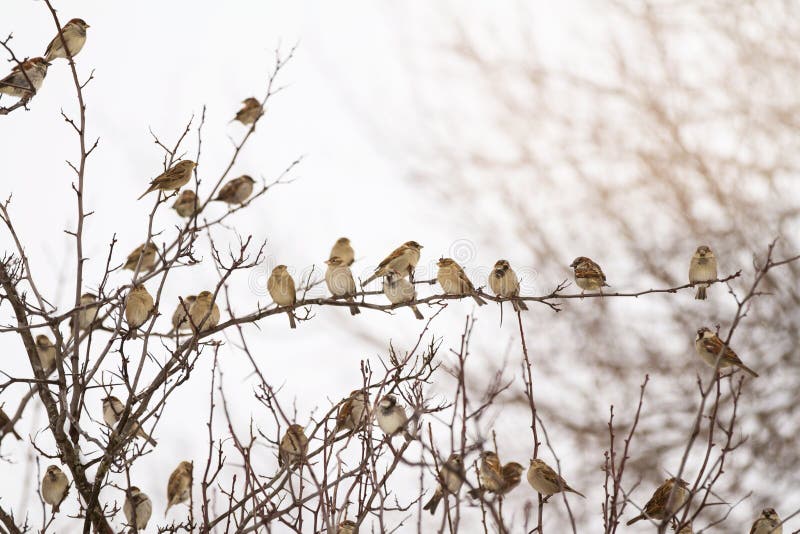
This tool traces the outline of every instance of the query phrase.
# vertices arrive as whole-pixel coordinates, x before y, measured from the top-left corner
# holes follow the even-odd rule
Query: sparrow
[[[400,276],[396,271],[390,270],[386,275],[383,281],[383,291],[385,295],[392,304],[399,304],[414,301],[416,298],[416,291],[415,287],[410,281],[405,278]],[[412,311],[418,320],[424,320],[424,317],[419,310],[417,306],[412,304],[409,307]]]
[[[433,516],[439,503],[446,492],[457,496],[465,478],[465,470],[461,456],[454,452],[442,466],[438,475],[438,486],[430,500],[424,505],[423,510],[429,510]]]
[[[734,351],[729,347],[724,347],[724,343],[716,334],[706,327],[702,327],[697,332],[697,336],[695,340],[695,345],[696,351],[706,364],[715,369],[718,356],[720,361],[719,365],[719,369],[721,369],[732,366],[740,368],[755,377],[759,376],[757,373],[745,365]]]
[[[69,491],[69,482],[63,471],[57,465],[50,465],[47,469],[41,484],[41,494],[44,502],[52,506],[53,513],[58,513],[60,506],[65,499]]]
[[[640,520],[645,519],[663,520],[668,517],[670,517],[681,508],[688,498],[689,493],[688,488],[688,483],[681,479],[669,478],[662,485],[658,487],[643,509],[643,513],[635,517],[626,523],[628,526]],[[677,482],[677,486],[672,499],[668,506],[667,500],[668,500],[673,487]]]
[[[214,200],[224,202],[230,205],[239,204],[243,204],[252,193],[255,181],[249,175],[244,175],[231,180],[222,187]]]
[[[37,353],[43,370],[45,375],[49,375],[55,367],[56,357],[56,349],[50,339],[45,335],[37,335],[36,340]]]
[[[437,280],[446,295],[470,295],[480,307],[488,303],[476,294],[474,286],[458,263],[449,258],[442,258],[436,263],[439,268],[437,276]]]
[[[68,56],[63,44],[61,36],[66,43],[70,54],[74,57],[79,53],[85,44],[87,32],[86,31],[90,26],[83,20],[79,18],[73,18],[65,24],[62,28],[61,35],[58,35],[49,43],[45,52],[45,58],[48,62],[58,58],[67,58]]]
[[[167,488],[168,505],[165,511],[165,518],[170,507],[189,500],[190,496],[193,476],[193,463],[188,461],[181,461],[180,463],[172,473],[169,478]]]
[[[342,263],[348,267],[352,265],[354,261],[354,251],[350,243],[350,240],[346,237],[341,237],[334,244],[329,255],[329,258],[338,257],[342,260]]]
[[[350,394],[339,407],[336,418],[336,425],[333,433],[337,433],[342,430],[355,431],[365,424],[368,418],[368,408],[369,396],[367,392],[362,390],[354,390]]]
[[[25,100],[29,100],[35,93],[39,91],[46,75],[49,64],[43,57],[35,57],[13,67],[11,73],[4,77],[0,82],[0,94],[5,94]],[[33,84],[33,90],[30,88]]]
[[[701,282],[715,281],[718,277],[717,272],[717,264],[715,256],[708,246],[702,245],[697,248],[690,262],[689,275],[689,283],[696,284],[696,292],[695,299],[700,300],[705,300],[707,291],[709,284],[702,284]]]
[[[518,278],[513,269],[511,269],[509,262],[501,259],[496,262],[492,271],[489,277],[489,287],[496,296],[513,299],[519,296],[520,287]],[[514,311],[528,310],[526,303],[520,300],[511,300]]]
[[[469,495],[474,498],[478,498],[486,491],[500,495],[506,494],[519,484],[521,479],[521,474],[524,470],[523,466],[515,462],[510,462],[502,467],[499,458],[495,452],[491,451],[486,451],[481,454],[481,463],[479,467],[479,478],[481,486],[470,491]]]
[[[92,303],[96,302],[97,298],[93,293],[84,293],[80,299],[81,310],[77,312],[78,322],[77,320],[78,330],[85,330],[93,326],[97,318],[98,310],[98,305],[91,306]],[[73,319],[70,319],[69,325],[71,330],[73,326]]]
[[[287,429],[280,442],[278,459],[280,468],[287,464],[292,465],[302,463],[308,450],[308,439],[305,434],[302,426],[297,424],[292,424]]]
[[[123,269],[134,271],[138,263],[140,272],[148,272],[153,270],[156,260],[158,252],[158,248],[154,243],[150,242],[141,245],[135,249],[129,254],[123,267]]]
[[[346,520],[339,523],[337,530],[337,534],[357,534],[357,527],[356,523],[350,520]]]
[[[420,258],[422,246],[415,241],[408,241],[396,249],[378,265],[372,276],[362,283],[362,287],[379,277],[386,276],[389,271],[393,270],[404,277],[409,276],[413,278],[413,272]]]
[[[125,315],[129,330],[129,338],[136,338],[136,330],[146,322],[155,312],[154,300],[147,290],[144,285],[138,284],[131,289],[126,299],[125,310]]]
[[[530,461],[530,465],[527,474],[527,479],[530,485],[540,494],[545,497],[562,491],[575,493],[585,498],[583,494],[570,487],[562,477],[542,460],[535,458]]]
[[[346,302],[354,302],[353,296],[356,292],[356,285],[350,268],[338,256],[334,256],[324,262],[328,265],[325,276],[326,285],[331,293],[334,297],[345,297]],[[360,313],[359,307],[353,304],[349,307],[351,315],[356,315]]]
[[[250,97],[242,101],[243,107],[236,114],[234,121],[238,121],[245,125],[252,125],[263,113],[263,109],[260,102],[256,98]]]
[[[606,277],[598,264],[586,257],[581,256],[575,259],[569,266],[574,269],[574,273],[576,284],[582,289],[582,293],[587,290],[594,291],[600,290],[602,295],[602,287],[606,286],[610,287],[606,282]]]
[[[197,296],[189,311],[189,327],[193,330],[198,328],[202,331],[206,331],[216,327],[220,319],[220,311],[218,306],[213,299],[213,293],[209,291],[202,291]]]
[[[148,194],[153,191],[177,191],[189,182],[193,169],[198,165],[190,160],[182,160],[163,173],[158,176],[151,181],[150,186],[137,200],[139,200]]]
[[[377,412],[377,421],[379,426],[389,438],[402,431],[407,442],[413,439],[407,430],[408,418],[403,407],[399,405],[396,398],[392,395],[386,395],[379,401]]]
[[[6,434],[11,433],[19,442],[22,438],[16,431],[12,426],[8,426],[10,422],[10,418],[4,411],[1,404],[0,407],[0,433],[0,438],[4,437]]]
[[[136,486],[131,486],[126,492],[126,498],[123,507],[123,512],[128,525],[134,526],[134,509],[135,511],[135,530],[141,530],[146,529],[147,524],[152,514],[152,503],[149,497]]]
[[[176,333],[182,330],[191,330],[191,324],[187,318],[190,310],[197,297],[194,295],[183,297],[183,303],[179,300],[175,310],[172,316],[173,333]]]
[[[194,215],[198,208],[198,198],[194,191],[189,189],[185,189],[180,194],[172,206],[179,216],[187,218],[194,216]]]
[[[749,534],[782,534],[782,527],[780,518],[773,508],[766,508],[763,509],[759,518],[754,521]]]
[[[288,315],[291,328],[296,328],[296,324],[292,308],[296,302],[296,295],[295,284],[285,265],[278,265],[273,270],[267,282],[267,288],[274,302],[280,307],[287,307],[286,311]]]
[[[113,430],[115,429],[123,414],[126,405],[120,401],[117,397],[109,396],[102,400],[103,412],[103,419],[107,426]],[[144,439],[153,446],[157,446],[157,442],[142,429],[136,421],[130,427],[136,430],[136,436]]]

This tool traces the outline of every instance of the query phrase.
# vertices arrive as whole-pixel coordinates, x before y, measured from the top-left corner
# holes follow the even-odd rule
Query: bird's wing
[[[220,190],[215,200],[227,200],[231,198],[235,195],[237,188],[238,184],[236,180],[232,180],[223,186]]]
[[[705,338],[702,341],[703,348],[708,352],[716,356],[720,354],[724,345],[721,339],[717,335]],[[730,347],[726,347],[722,356],[724,359],[728,359],[741,364],[741,361],[734,351]]]
[[[403,255],[405,252],[405,247],[406,246],[402,245],[397,248],[379,264],[377,270],[379,270],[385,267],[391,262]]]

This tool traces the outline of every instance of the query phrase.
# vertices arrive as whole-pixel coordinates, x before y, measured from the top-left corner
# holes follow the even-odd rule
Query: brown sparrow
[[[187,218],[194,216],[195,213],[199,207],[197,195],[193,190],[185,189],[180,194],[172,206],[179,216]]]
[[[408,418],[403,407],[399,405],[396,398],[392,395],[386,395],[379,401],[376,418],[379,426],[387,436],[391,437],[403,431],[405,439],[410,442],[413,439],[407,430]]]
[[[518,485],[521,479],[521,474],[524,470],[523,466],[515,462],[510,462],[502,467],[499,458],[495,452],[491,451],[486,451],[481,454],[481,463],[479,469],[479,479],[481,484],[481,488],[476,488],[470,491],[469,495],[474,498],[478,498],[486,491],[500,495],[506,494]]]
[[[441,258],[437,264],[438,268],[437,280],[446,294],[451,295],[470,295],[480,307],[488,303],[476,294],[474,286],[458,263],[449,258]]]
[[[135,521],[135,530],[141,530],[146,529],[147,524],[152,514],[152,503],[149,497],[136,486],[131,486],[126,492],[126,498],[123,507],[123,513],[129,526],[134,526]],[[134,509],[135,511],[135,519],[134,516]]]
[[[103,408],[104,423],[114,431],[124,412],[125,406],[117,397],[109,396],[102,400]],[[136,436],[144,439],[153,446],[157,446],[157,442],[142,429],[135,421],[130,427],[136,429]]]
[[[52,506],[53,513],[58,513],[60,506],[65,499],[69,491],[69,482],[66,476],[58,466],[54,465],[50,465],[47,469],[41,484],[41,494],[44,502]]]
[[[129,338],[136,338],[136,330],[146,322],[155,312],[154,300],[147,290],[144,285],[138,284],[131,289],[126,299],[125,311],[125,315],[129,330]]]
[[[385,276],[392,270],[404,277],[409,275],[413,280],[413,272],[420,258],[422,246],[415,241],[408,241],[396,249],[380,263],[375,270],[373,275],[363,282],[362,286],[366,285],[373,280]]]
[[[513,269],[511,269],[509,262],[501,259],[496,262],[492,271],[489,277],[489,286],[496,296],[513,299],[519,296],[520,287],[518,278]],[[528,310],[526,303],[520,300],[511,300],[514,311]]]
[[[351,245],[350,240],[346,237],[341,237],[334,243],[328,258],[339,257],[343,264],[349,267],[354,263],[354,251]]]
[[[780,518],[773,508],[766,508],[763,509],[759,518],[754,521],[749,534],[782,534],[782,526]]]
[[[296,302],[296,293],[295,284],[285,265],[278,265],[273,270],[267,282],[267,288],[274,302],[280,307],[287,307],[286,311],[288,315],[291,328],[296,328],[296,324],[292,308]]]
[[[176,333],[183,330],[191,330],[191,324],[188,319],[188,313],[196,299],[196,295],[190,295],[182,298],[183,302],[179,300],[172,317],[173,332]]]
[[[176,468],[169,477],[167,489],[168,505],[165,511],[165,518],[170,507],[186,501],[190,498],[193,475],[193,463],[188,461],[182,461]]]
[[[337,534],[357,534],[358,531],[356,523],[350,520],[346,520],[341,522],[338,526],[337,530]]]
[[[220,312],[219,308],[213,299],[213,293],[209,291],[202,291],[197,296],[189,311],[189,327],[193,330],[199,328],[200,331],[206,331],[212,329],[218,325],[220,318]]]
[[[56,349],[50,339],[45,335],[37,335],[36,340],[37,353],[43,370],[45,375],[49,375],[55,367],[56,361]]]
[[[658,487],[651,498],[646,504],[641,514],[628,521],[625,525],[630,525],[640,520],[645,519],[663,520],[675,514],[684,504],[687,500],[689,494],[687,482],[681,479],[669,478],[662,485]],[[671,502],[667,502],[673,487],[677,483]]]
[[[297,424],[292,424],[287,429],[280,442],[278,459],[280,467],[302,463],[308,450],[308,439],[305,434],[302,426]]]
[[[385,295],[392,304],[398,304],[410,302],[416,300],[416,290],[414,285],[407,279],[400,276],[395,270],[390,270],[386,275],[383,282],[383,291]],[[417,306],[413,304],[409,306],[418,320],[423,320],[424,318]]]
[[[25,100],[29,100],[35,93],[39,91],[46,75],[49,63],[43,57],[37,57],[25,61],[20,64],[14,66],[10,74],[0,80],[0,94],[5,94]],[[30,88],[33,84],[33,90]]]
[[[239,204],[243,204],[252,193],[255,181],[249,175],[244,175],[231,180],[222,187],[214,200],[224,202],[230,205]]]
[[[337,413],[334,434],[342,430],[355,431],[364,425],[368,419],[369,409],[368,404],[369,400],[369,396],[367,392],[362,390],[353,390],[349,396],[341,405]]]
[[[606,286],[610,287],[606,282],[606,277],[598,264],[586,257],[577,257],[569,266],[574,269],[574,273],[576,284],[582,289],[582,293],[587,290],[592,291],[600,290],[602,295],[602,287]]]
[[[77,312],[77,322],[79,331],[88,329],[94,325],[97,319],[98,309],[97,305],[91,306],[92,303],[96,302],[97,298],[93,293],[84,293],[80,299],[81,310]],[[70,319],[69,325],[71,330],[73,326],[73,319]]]
[[[123,269],[134,271],[138,263],[140,272],[148,272],[153,270],[158,253],[158,247],[152,242],[150,243],[142,244],[129,254],[123,267]]]
[[[439,503],[443,497],[445,493],[457,495],[462,485],[465,478],[465,470],[461,456],[454,452],[442,466],[438,475],[438,479],[439,483],[434,494],[422,510],[429,510],[433,516]]]
[[[249,97],[242,102],[243,106],[241,110],[239,110],[233,120],[241,123],[245,125],[252,125],[263,113],[263,109],[259,101],[255,98]]]
[[[150,186],[137,200],[139,200],[151,192],[156,191],[176,191],[188,183],[191,178],[192,171],[198,165],[190,160],[182,160],[163,173],[158,176],[151,181]]]
[[[346,302],[354,302],[353,296],[356,292],[356,285],[351,270],[337,255],[324,262],[328,265],[325,276],[326,285],[331,293],[334,297],[345,297]],[[354,304],[349,307],[351,315],[356,315],[360,313],[359,307]]]
[[[527,474],[527,479],[530,485],[540,494],[545,497],[562,491],[575,493],[585,498],[583,494],[570,487],[562,477],[542,460],[535,458],[530,461],[530,465]]]
[[[696,351],[706,364],[715,369],[717,359],[720,358],[719,369],[721,369],[732,366],[740,368],[755,377],[759,376],[757,373],[745,365],[734,351],[729,347],[724,347],[724,343],[716,334],[706,327],[702,327],[697,332],[697,336],[695,342]]]
[[[87,32],[86,31],[90,26],[83,20],[79,18],[73,18],[64,25],[61,33],[71,55],[74,57],[79,53],[85,44]],[[51,61],[57,58],[67,58],[68,56],[63,44],[61,36],[57,35],[48,45],[45,54],[45,60]]]
[[[718,277],[717,272],[717,263],[714,254],[708,246],[703,245],[697,248],[690,262],[689,275],[689,283],[696,284],[696,294],[695,299],[700,300],[705,300],[709,284],[702,284],[701,282],[715,281]]]
[[[9,426],[10,422],[10,418],[4,411],[1,404],[0,407],[0,439],[6,435],[6,434],[11,433],[19,442],[23,439],[16,431],[13,426]]]

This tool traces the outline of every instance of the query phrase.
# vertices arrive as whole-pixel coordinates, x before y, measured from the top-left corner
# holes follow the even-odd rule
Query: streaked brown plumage
[[[292,308],[296,302],[296,292],[294,280],[289,273],[286,265],[277,265],[273,270],[267,282],[267,289],[276,304],[280,307],[288,307],[286,311],[289,317],[290,325],[292,329],[296,328],[296,324],[294,314]]]
[[[423,509],[430,511],[431,515],[435,514],[438,505],[446,493],[457,495],[466,477],[465,470],[461,456],[454,452],[442,466],[438,474],[438,485],[433,495]]]
[[[220,321],[220,311],[218,306],[214,301],[212,292],[208,291],[202,291],[197,296],[189,311],[189,325],[192,330],[199,328],[200,332],[215,328]]]
[[[353,297],[356,291],[356,285],[350,268],[345,264],[341,258],[334,256],[324,262],[328,265],[325,276],[326,284],[333,297],[344,297],[346,301],[353,304],[349,306],[351,315],[356,315],[360,313],[359,307],[354,304],[355,301]]]
[[[193,190],[185,189],[180,194],[172,206],[179,216],[187,218],[194,216],[195,213],[199,206],[197,195]]]
[[[709,247],[705,245],[701,245],[696,250],[690,262],[689,277],[689,282],[697,285],[695,299],[704,301],[707,297],[707,289],[710,285],[700,283],[716,280],[718,276],[717,273],[717,262],[713,253]]]
[[[602,287],[609,286],[606,282],[606,277],[599,265],[588,257],[577,257],[569,266],[574,269],[575,282],[583,291],[595,291],[599,290],[602,294]]]
[[[348,237],[341,237],[334,243],[328,258],[339,257],[345,265],[350,266],[354,263],[354,250]]]
[[[165,518],[170,507],[186,501],[190,498],[193,474],[193,463],[188,461],[182,461],[171,474],[168,481],[167,490],[167,496],[168,504],[165,513]]]
[[[151,192],[156,191],[176,191],[188,183],[191,178],[192,171],[198,165],[190,160],[182,160],[163,173],[152,180],[149,187],[137,200],[142,198]]]
[[[83,20],[79,18],[73,18],[63,26],[61,34],[66,42],[69,52],[73,58],[80,52],[86,42],[87,30],[90,26]],[[68,55],[65,49],[60,35],[56,35],[48,45],[45,54],[46,61],[51,61],[57,58],[67,58]]]
[[[416,300],[416,290],[411,281],[399,275],[394,270],[390,270],[383,279],[383,293],[392,304],[398,304],[405,303]],[[409,305],[409,307],[418,320],[425,320],[423,316],[416,305]]]
[[[452,295],[460,295],[471,296],[479,306],[486,305],[487,302],[478,296],[473,285],[460,265],[451,258],[441,258],[437,264],[438,268],[437,279],[445,294]]]
[[[334,433],[338,433],[342,430],[353,431],[357,430],[365,424],[368,418],[368,409],[369,396],[366,391],[360,390],[354,390],[341,405],[338,410],[336,418],[336,425],[334,429]]]
[[[716,334],[706,327],[698,329],[695,341],[696,351],[708,366],[714,368],[718,357],[719,357],[719,369],[721,369],[732,366],[740,368],[755,377],[759,376],[757,373],[745,365],[734,351],[729,347],[725,347],[723,342]]]
[[[234,121],[238,121],[245,125],[252,125],[263,113],[263,109],[259,101],[255,98],[249,97],[242,102],[243,106],[236,114]]]
[[[630,525],[642,519],[647,519],[662,520],[669,516],[672,516],[686,501],[688,497],[688,483],[680,479],[670,478],[657,488],[650,500],[648,501],[643,509],[643,513],[635,517],[625,524]],[[677,480],[678,484],[674,492],[673,497],[668,506],[668,499]]]
[[[136,530],[141,530],[146,529],[147,524],[152,514],[152,503],[148,496],[142,492],[137,486],[131,486],[126,492],[126,498],[123,507],[123,513],[128,524],[132,526],[135,518]]]
[[[49,338],[45,335],[37,335],[36,340],[37,353],[43,370],[46,376],[48,375],[55,369],[57,352],[55,347]]]
[[[292,424],[287,429],[280,442],[278,459],[279,461],[279,466],[299,464],[303,462],[308,449],[308,439],[305,434],[302,426],[297,424]]]
[[[527,479],[529,483],[537,492],[546,497],[562,491],[572,492],[585,498],[583,494],[570,487],[564,479],[554,470],[543,461],[539,459],[532,459],[527,474]]]
[[[109,395],[102,400],[103,415],[104,421],[112,430],[116,430],[118,424],[121,419],[125,408],[125,404],[121,400],[114,396]],[[144,439],[149,442],[152,446],[156,446],[157,442],[135,421],[130,427],[136,430],[135,435]]]
[[[64,473],[58,466],[50,465],[47,469],[41,484],[41,494],[44,502],[52,506],[53,513],[58,513],[61,505],[69,493],[69,481]]]
[[[0,94],[5,94],[25,100],[29,100],[34,94],[40,90],[47,72],[49,64],[43,57],[35,57],[14,66],[9,74],[0,80]],[[33,90],[30,89],[33,84]]]
[[[153,270],[158,254],[158,247],[153,243],[151,242],[140,245],[129,254],[123,267],[123,269],[134,271],[136,267],[139,263],[139,272],[148,272]]]
[[[413,278],[413,272],[420,258],[422,246],[415,241],[408,241],[396,249],[379,264],[372,275],[363,282],[361,286],[365,286],[373,280],[387,275],[390,271],[394,271],[403,277],[410,276]]]
[[[129,330],[129,338],[136,338],[136,330],[144,324],[155,312],[154,300],[147,290],[144,285],[138,284],[131,289],[126,298],[125,307],[125,315]]]
[[[515,272],[510,266],[509,262],[501,259],[496,262],[489,277],[489,286],[496,296],[507,298],[514,298],[519,296],[520,288],[519,281]],[[514,311],[528,310],[526,303],[521,300],[511,300]]]
[[[188,319],[188,314],[191,309],[192,304],[196,301],[196,295],[189,295],[182,298],[183,302],[179,299],[172,317],[173,333],[192,329],[190,321]]]
[[[254,181],[249,175],[244,175],[231,180],[222,187],[214,200],[224,202],[230,205],[239,204],[243,204],[253,192]]]

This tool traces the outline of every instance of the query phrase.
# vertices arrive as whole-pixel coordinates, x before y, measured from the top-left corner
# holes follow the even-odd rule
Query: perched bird
[[[377,416],[377,421],[380,428],[384,431],[387,436],[391,437],[402,431],[407,442],[413,439],[407,430],[408,418],[403,407],[399,405],[396,398],[392,395],[386,395],[380,401],[378,405]]]
[[[602,295],[602,287],[606,286],[610,287],[606,282],[606,277],[599,265],[589,258],[581,256],[575,259],[569,266],[574,269],[574,273],[576,284],[582,289],[582,293],[587,290],[594,291],[600,290]]]
[[[337,534],[357,534],[357,527],[356,523],[350,520],[346,520],[339,523],[337,530]]]
[[[123,512],[128,524],[135,527],[136,531],[146,529],[147,524],[152,514],[152,503],[149,497],[136,486],[131,486],[126,492],[126,498],[123,507]]]
[[[449,258],[441,258],[437,264],[438,268],[437,280],[446,294],[451,295],[470,295],[480,307],[488,303],[478,296],[473,285],[459,264]]]
[[[292,308],[296,302],[296,293],[295,284],[285,265],[278,265],[273,270],[267,282],[267,288],[274,302],[280,307],[287,307],[286,311],[289,317],[290,325],[291,328],[296,328],[296,324]]]
[[[218,306],[213,299],[213,293],[209,291],[202,291],[197,296],[189,311],[189,325],[192,330],[198,328],[202,331],[206,331],[216,327],[220,319],[220,311]]]
[[[103,416],[105,424],[112,429],[116,429],[117,425],[122,417],[125,408],[125,404],[119,399],[113,396],[108,396],[102,400],[103,408]],[[129,426],[136,431],[136,436],[144,439],[153,446],[157,446],[157,442],[139,426],[138,422],[135,422]],[[128,420],[130,421],[130,415]]]
[[[643,513],[635,517],[626,523],[628,526],[640,520],[645,519],[663,520],[674,515],[685,503],[689,497],[688,483],[681,479],[670,478],[658,487],[643,509]],[[668,500],[672,491],[677,482],[675,490],[669,504]]]
[[[400,276],[395,270],[390,270],[383,279],[383,291],[385,295],[392,304],[400,304],[410,302],[416,300],[416,290],[414,285],[407,279]],[[412,304],[408,306],[412,311],[418,320],[423,320],[424,318],[417,306]]]
[[[230,205],[239,204],[243,204],[252,193],[255,181],[249,175],[244,175],[231,180],[222,187],[214,200],[224,202]]]
[[[43,370],[45,375],[49,375],[55,367],[56,361],[56,349],[50,339],[45,335],[37,335],[36,340],[37,353]]]
[[[519,296],[520,286],[518,278],[508,261],[500,259],[496,262],[492,271],[489,277],[489,286],[496,296],[513,299]],[[526,303],[520,300],[511,300],[514,311],[528,310]]]
[[[408,241],[396,249],[379,264],[372,275],[362,283],[363,287],[373,280],[387,275],[389,271],[394,271],[404,277],[409,275],[413,280],[413,272],[420,258],[422,246],[415,241]]]
[[[347,302],[354,302],[353,296],[356,291],[356,285],[350,268],[337,255],[324,262],[328,265],[325,276],[326,285],[331,293],[334,297],[344,297]],[[356,315],[360,313],[359,307],[353,304],[349,307],[351,315]]]
[[[84,293],[80,299],[81,310],[77,312],[77,324],[78,330],[85,330],[90,328],[94,325],[97,318],[98,310],[98,305],[91,305],[96,302],[97,298],[93,293]],[[71,318],[69,325],[71,330],[73,326],[73,321]]]
[[[476,488],[470,491],[469,495],[474,498],[478,498],[485,491],[501,494],[504,487],[504,483],[503,468],[499,458],[494,451],[484,451],[481,455],[481,461],[479,467],[478,475],[481,488]]]
[[[41,484],[41,494],[44,502],[52,506],[53,513],[58,513],[60,506],[65,499],[69,491],[69,482],[63,471],[57,465],[50,465],[47,469]]]
[[[252,125],[263,113],[263,109],[261,103],[256,98],[250,97],[242,101],[243,107],[236,114],[234,121],[238,121],[245,125]]]
[[[182,298],[183,302],[180,299],[172,316],[173,333],[176,333],[183,330],[190,330],[192,329],[190,321],[187,319],[193,303],[194,303],[197,297],[194,295],[190,295]]]
[[[365,424],[368,418],[368,408],[369,396],[367,392],[363,390],[354,390],[350,394],[339,407],[336,418],[336,425],[333,433],[337,433],[342,430],[353,431],[357,430]]]
[[[138,264],[140,272],[148,272],[153,270],[158,254],[158,247],[153,243],[151,242],[140,245],[129,254],[123,267],[123,269],[134,271]]]
[[[180,194],[172,206],[179,216],[187,218],[194,216],[194,215],[198,208],[198,199],[196,194],[193,190],[185,189]]]
[[[354,251],[351,245],[350,240],[346,237],[341,237],[334,244],[329,255],[329,258],[337,257],[341,259],[342,263],[348,267],[352,265],[354,261]]]
[[[776,511],[772,508],[763,509],[759,518],[754,521],[749,534],[782,534],[783,531],[781,521]]]
[[[430,511],[431,515],[434,515],[439,503],[443,497],[445,493],[457,495],[462,485],[465,478],[465,470],[461,456],[454,452],[442,466],[439,472],[438,479],[439,483],[432,497],[425,505],[423,509]]]
[[[562,491],[575,493],[585,498],[583,494],[570,487],[562,477],[542,460],[535,458],[530,461],[530,465],[527,474],[527,479],[530,485],[540,494],[546,497]]]
[[[144,285],[138,284],[131,289],[126,299],[125,310],[125,315],[129,330],[129,338],[136,338],[136,330],[144,324],[155,312],[154,300],[147,290]]]
[[[755,377],[759,376],[757,373],[745,365],[731,348],[724,345],[723,341],[716,334],[706,327],[702,327],[697,332],[697,336],[695,340],[695,345],[696,351],[706,364],[715,369],[717,360],[719,357],[719,369],[721,369],[732,366],[740,368]]]
[[[707,297],[707,289],[710,285],[701,283],[704,282],[714,281],[718,278],[717,271],[717,264],[715,256],[708,246],[702,245],[697,248],[690,262],[689,275],[689,283],[696,284],[696,292],[695,299],[704,301]]]
[[[516,462],[509,462],[503,466],[502,473],[504,482],[501,494],[506,494],[519,485],[521,480],[521,476],[525,469],[522,465]]]
[[[0,82],[0,94],[5,94],[28,101],[34,94],[40,90],[47,72],[49,64],[43,57],[35,57],[13,67],[11,73],[4,77]]]
[[[188,461],[181,461],[180,463],[172,473],[169,478],[167,488],[168,505],[165,511],[165,518],[170,507],[186,501],[190,498],[193,475],[193,463]]]
[[[163,173],[158,176],[151,181],[150,186],[137,200],[142,198],[151,192],[156,191],[176,191],[188,183],[191,178],[191,174],[193,170],[198,164],[190,160],[182,160]]]
[[[280,442],[278,459],[280,467],[302,463],[308,450],[308,439],[305,434],[302,426],[297,424],[292,424],[287,429]]]
[[[19,442],[23,439],[10,424],[11,421],[9,417],[2,408],[3,405],[0,405],[0,438],[4,437],[6,434],[11,433]]]
[[[86,30],[90,27],[85,21],[79,18],[73,18],[65,24],[62,28],[61,34],[56,36],[49,44],[45,52],[45,58],[48,62],[58,58],[68,58],[67,50],[63,47],[65,41],[69,52],[73,58],[80,52],[85,43],[87,34]],[[63,34],[63,41],[61,37]]]

